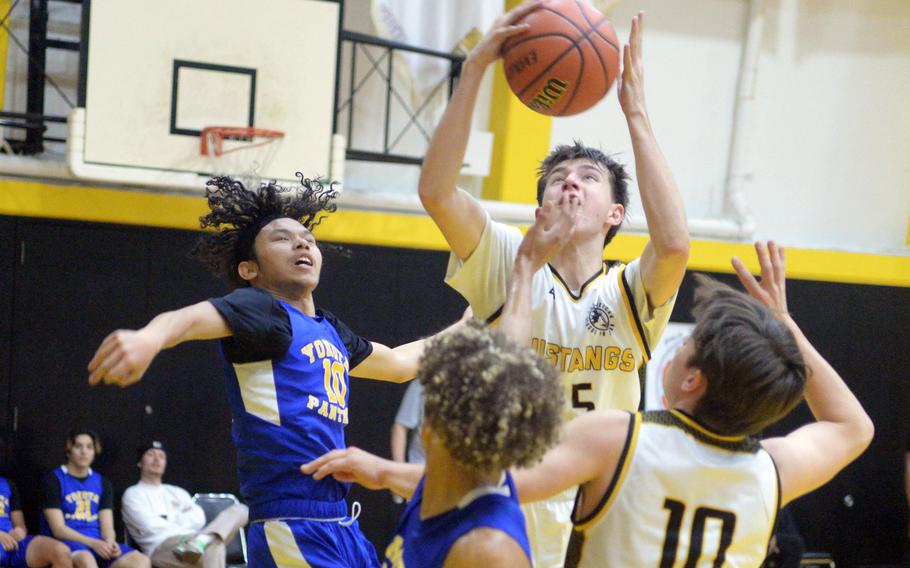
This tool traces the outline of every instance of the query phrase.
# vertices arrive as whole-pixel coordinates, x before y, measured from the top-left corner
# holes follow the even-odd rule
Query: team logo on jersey
[[[586,320],[586,327],[590,332],[604,337],[608,333],[612,335],[614,327],[612,310],[606,305],[600,302],[596,302],[589,311]]]

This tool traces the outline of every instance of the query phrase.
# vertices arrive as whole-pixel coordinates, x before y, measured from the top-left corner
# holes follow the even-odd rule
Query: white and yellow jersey
[[[570,419],[587,410],[613,408],[634,411],[638,409],[641,392],[638,369],[650,356],[649,345],[657,342],[667,323],[675,298],[655,310],[650,310],[639,273],[638,259],[627,265],[607,263],[576,291],[571,290],[553,267],[547,265],[534,275],[532,295],[532,348],[559,370],[565,393],[566,418]],[[452,254],[446,279],[471,305],[476,317],[495,324],[506,298],[508,282],[522,237],[517,228],[494,222],[488,217],[480,242],[470,257],[463,263]]]
[[[771,457],[755,438],[716,435],[679,410],[632,414],[626,443],[614,476],[596,507],[581,518],[577,509],[572,513],[575,526],[566,560],[566,567],[746,567],[759,567],[765,558],[780,504],[779,477]]]

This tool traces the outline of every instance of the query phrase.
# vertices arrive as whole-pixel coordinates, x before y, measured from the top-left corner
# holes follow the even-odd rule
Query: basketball
[[[525,105],[539,113],[552,116],[567,116],[585,111],[602,99],[609,90],[619,71],[620,48],[613,26],[599,11],[581,0],[548,0],[517,23],[530,25],[527,31],[509,39],[502,47],[503,64],[509,86]]]

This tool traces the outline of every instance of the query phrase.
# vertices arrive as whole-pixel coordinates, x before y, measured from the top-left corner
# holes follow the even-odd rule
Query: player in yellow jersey
[[[616,410],[593,411],[566,424],[561,442],[535,468],[514,473],[520,500],[542,499],[579,485],[572,518],[576,527],[567,557],[567,566],[759,566],[764,559],[779,508],[825,483],[864,451],[873,436],[873,423],[835,370],[814,349],[787,312],[784,249],[772,243],[756,245],[762,276],[759,283],[736,258],[732,265],[750,296],[707,280],[699,288],[696,306],[696,328],[675,355],[664,376],[665,395],[671,410],[638,414]],[[367,485],[407,493],[415,486],[421,470],[349,449],[308,465],[306,469]],[[520,250],[502,320],[503,331],[519,341],[530,334],[534,256],[546,254],[553,237],[537,225],[531,229]],[[785,436],[758,441],[753,435],[786,415],[804,396],[817,420]]]
[[[536,198],[541,205],[571,194],[578,199],[581,211],[572,242],[533,276],[533,329],[531,346],[561,371],[568,419],[594,409],[617,408],[637,411],[640,395],[638,367],[648,359],[650,345],[656,344],[669,318],[688,258],[689,242],[684,207],[670,169],[658,146],[645,105],[642,56],[642,13],[634,18],[629,43],[625,47],[623,72],[618,88],[619,100],[628,124],[636,165],[636,175],[651,239],[640,257],[625,265],[606,265],[603,251],[622,224],[628,202],[627,173],[622,165],[599,150],[578,144],[557,147],[540,165]],[[478,89],[486,68],[498,58],[503,42],[526,28],[515,23],[539,5],[528,1],[500,18],[465,61],[459,82],[428,148],[420,179],[419,192],[422,203],[447,240],[453,254],[445,280],[468,300],[477,318],[494,321],[505,301],[507,286],[521,237],[518,230],[493,221],[472,196],[455,186],[463,161]],[[560,567],[569,536],[572,493],[525,508],[536,565],[541,568]]]

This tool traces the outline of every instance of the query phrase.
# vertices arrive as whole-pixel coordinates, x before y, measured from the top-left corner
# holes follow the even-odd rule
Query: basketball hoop
[[[238,127],[210,126],[202,129],[200,136],[200,153],[209,163],[210,175],[232,175],[259,176],[278,149],[277,142],[286,136],[284,131],[251,127]],[[227,154],[241,153],[228,157]],[[259,148],[252,152],[248,151]]]
[[[277,139],[284,137],[285,133],[281,131],[251,127],[234,127],[213,126],[203,128],[200,137],[200,155],[209,156],[209,144],[213,147],[215,157],[219,157],[223,154],[256,147],[272,143]],[[247,142],[245,145],[225,150],[222,145],[225,139]],[[254,141],[258,138],[262,140],[258,142]]]

